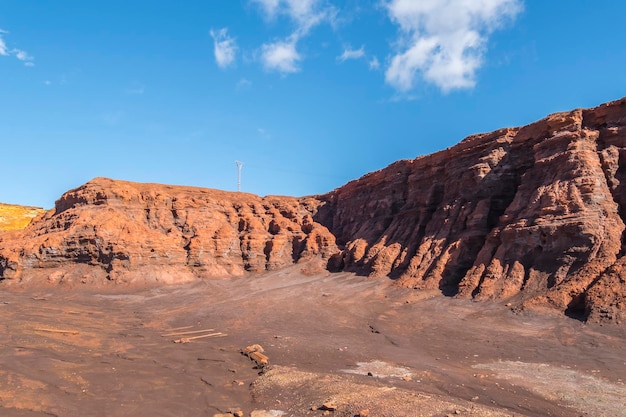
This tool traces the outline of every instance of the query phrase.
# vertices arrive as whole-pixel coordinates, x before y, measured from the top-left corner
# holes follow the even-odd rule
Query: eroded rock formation
[[[350,183],[322,197],[326,202],[319,220],[333,232],[344,249],[336,267],[375,276],[391,276],[401,285],[416,288],[438,288],[448,294],[479,299],[511,299],[526,306],[547,305],[594,320],[626,320],[626,282],[623,236],[626,204],[626,98],[593,109],[554,114],[528,126],[471,136],[452,148],[410,161],[401,161]]]
[[[269,197],[261,198],[255,195],[197,188],[135,183],[99,178],[63,195],[56,203],[55,208],[23,232],[0,236],[0,274],[6,281],[21,282],[44,278],[51,282],[185,282],[198,277],[225,277],[242,275],[245,271],[260,272],[279,268],[316,257],[324,259],[337,251],[334,236],[324,227],[313,221],[312,216],[320,203],[312,198]]]
[[[250,194],[97,179],[64,195],[50,212],[23,231],[0,236],[0,278],[12,282],[44,278],[50,282],[103,280],[111,282],[148,281],[181,282],[199,277],[225,277],[280,268],[303,260],[320,259],[332,270],[347,270],[374,277],[390,277],[403,286],[421,289],[440,289],[444,294],[477,299],[504,299],[519,307],[549,307],[593,321],[626,321],[626,259],[624,255],[624,234],[626,214],[626,98],[591,109],[554,114],[528,126],[471,136],[449,149],[410,161],[399,161],[382,170],[367,175],[325,195],[304,198],[272,197],[261,198]]]

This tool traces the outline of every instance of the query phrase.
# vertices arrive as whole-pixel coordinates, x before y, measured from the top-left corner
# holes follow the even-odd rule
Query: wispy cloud
[[[323,0],[249,0],[260,6],[265,16],[271,20],[281,16],[288,18],[294,26],[293,31],[288,37],[272,42],[264,43],[261,48],[261,62],[266,70],[275,71],[285,74],[297,72],[301,69],[298,64],[303,58],[297,49],[297,45],[300,40],[308,35],[313,28],[323,23],[333,23],[337,13],[336,8]]]
[[[239,91],[245,90],[251,87],[252,86],[252,82],[249,80],[245,78],[241,78],[237,83],[236,86],[236,90]]]
[[[237,51],[237,47],[235,38],[229,36],[228,33],[227,28],[223,28],[216,31],[212,30],[209,32],[214,41],[214,55],[218,66],[223,69],[228,67],[234,63]]]
[[[356,60],[365,57],[365,50],[364,46],[362,46],[358,49],[352,49],[349,47],[345,48],[343,52],[340,56],[337,57],[337,60],[341,62],[345,62],[347,60]]]
[[[258,129],[257,127],[257,133],[264,139],[271,139],[272,135],[264,128],[259,127]]]
[[[304,37],[313,27],[325,22],[330,22],[334,21],[337,11],[334,7],[323,0],[251,0],[251,2],[260,5],[265,15],[271,20],[282,15],[287,17],[293,21],[296,26],[294,34],[297,37]]]
[[[20,49],[15,48],[9,49],[3,36],[9,33],[8,31],[0,29],[0,56],[15,56],[19,60],[23,62],[25,66],[31,67],[35,65],[33,61],[34,61],[34,57],[30,55],[25,51]]]
[[[493,31],[516,17],[523,8],[522,0],[389,0],[385,5],[390,19],[399,26],[400,35],[397,44],[398,51],[391,59],[385,74],[386,82],[401,92],[407,92],[413,89],[420,78],[437,86],[445,92],[455,89],[474,88],[476,72],[482,65],[488,38]]]
[[[271,19],[275,18],[281,4],[281,0],[251,0],[251,3],[255,3],[259,5],[267,17]]]
[[[27,52],[17,49],[13,49],[12,52],[19,60],[24,61],[29,61],[33,59],[33,57],[29,56]]]
[[[380,67],[380,63],[377,57],[375,55],[368,63],[370,70],[378,70]]]
[[[8,50],[5,42],[2,36],[4,34],[9,33],[1,29],[0,30],[0,55],[5,56],[9,55],[8,54]]]
[[[286,41],[278,41],[273,43],[265,44],[262,47],[261,57],[264,68],[270,71],[277,71],[283,74],[294,73],[300,71],[298,64],[302,58],[296,49],[296,44],[295,40],[288,40]]]
[[[143,84],[137,83],[133,83],[133,86],[125,90],[125,93],[131,95],[143,95],[145,92],[145,87]]]

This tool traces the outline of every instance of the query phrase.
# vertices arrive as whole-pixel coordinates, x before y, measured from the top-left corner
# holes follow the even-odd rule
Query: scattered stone
[[[359,417],[369,417],[370,413],[370,410],[368,409],[363,409],[359,411],[358,416]]]
[[[251,359],[257,363],[257,365],[265,366],[269,364],[269,358],[265,355],[263,353],[257,352],[253,352],[248,355]]]
[[[281,410],[255,410],[251,412],[250,417],[279,417],[285,414],[285,412]]]
[[[334,411],[338,408],[337,407],[334,403],[329,401],[330,402],[325,402],[319,409],[321,410]]]
[[[269,357],[264,354],[264,348],[258,344],[247,346],[247,347],[241,351],[242,354],[249,357],[253,361],[256,363],[257,367],[263,369],[269,365]]]
[[[407,375],[408,376],[403,376],[401,379],[408,382],[412,381],[413,379],[412,377]]]
[[[265,352],[264,348],[259,344],[254,344],[249,346],[248,346],[244,349],[244,353],[247,354],[254,352],[258,352],[262,353]]]

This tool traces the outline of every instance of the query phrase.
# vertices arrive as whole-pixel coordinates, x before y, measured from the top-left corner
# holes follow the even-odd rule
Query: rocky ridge
[[[239,276],[245,273],[277,269],[298,262],[327,258],[338,250],[333,235],[323,226],[315,222],[312,216],[320,202],[313,198],[266,197],[198,188],[136,183],[97,178],[78,188],[67,192],[57,201],[54,208],[24,231],[0,236],[0,275],[6,282],[26,282],[44,279],[52,283],[179,283],[199,278]]]
[[[243,193],[96,179],[62,196],[54,209],[23,231],[0,236],[0,276],[7,282],[21,282],[41,278],[53,282],[132,282],[147,281],[180,282],[200,277],[227,277],[279,268],[316,259],[332,271],[345,270],[373,277],[389,277],[404,287],[441,290],[444,294],[477,299],[503,299],[518,307],[550,307],[587,320],[623,322],[626,317],[626,295],[624,243],[626,204],[626,98],[594,108],[554,114],[527,126],[470,136],[452,148],[410,161],[400,161],[324,195],[303,198],[259,197]]]
[[[405,287],[439,289],[446,294],[477,299],[511,299],[512,303],[523,306],[551,306],[572,315],[597,321],[610,320],[623,321],[626,317],[626,294],[624,246],[624,224],[626,206],[626,98],[594,108],[554,114],[530,125],[471,136],[449,149],[410,161],[399,161],[382,170],[367,175],[320,198],[326,202],[320,221],[333,232],[344,249],[337,261],[337,268],[351,270],[370,276],[389,276]]]

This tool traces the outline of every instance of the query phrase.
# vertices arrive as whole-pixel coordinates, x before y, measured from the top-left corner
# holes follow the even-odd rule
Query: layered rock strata
[[[197,188],[135,183],[98,178],[63,195],[56,203],[55,208],[22,232],[0,236],[0,274],[6,281],[23,282],[43,277],[51,282],[184,282],[199,277],[226,277],[243,275],[246,271],[257,272],[276,269],[316,257],[324,259],[337,251],[334,236],[323,226],[313,221],[313,215],[320,202],[313,198],[265,197]]]
[[[571,314],[595,320],[626,320],[626,296],[624,246],[624,223],[626,209],[626,98],[596,108],[555,114],[525,127],[504,129],[490,133],[470,136],[452,148],[410,161],[399,161],[380,171],[369,174],[322,197],[326,203],[317,219],[331,230],[344,250],[335,260],[335,267],[373,276],[390,276],[401,285],[416,288],[437,288],[447,294],[478,299],[510,299],[523,305],[549,305]]]

